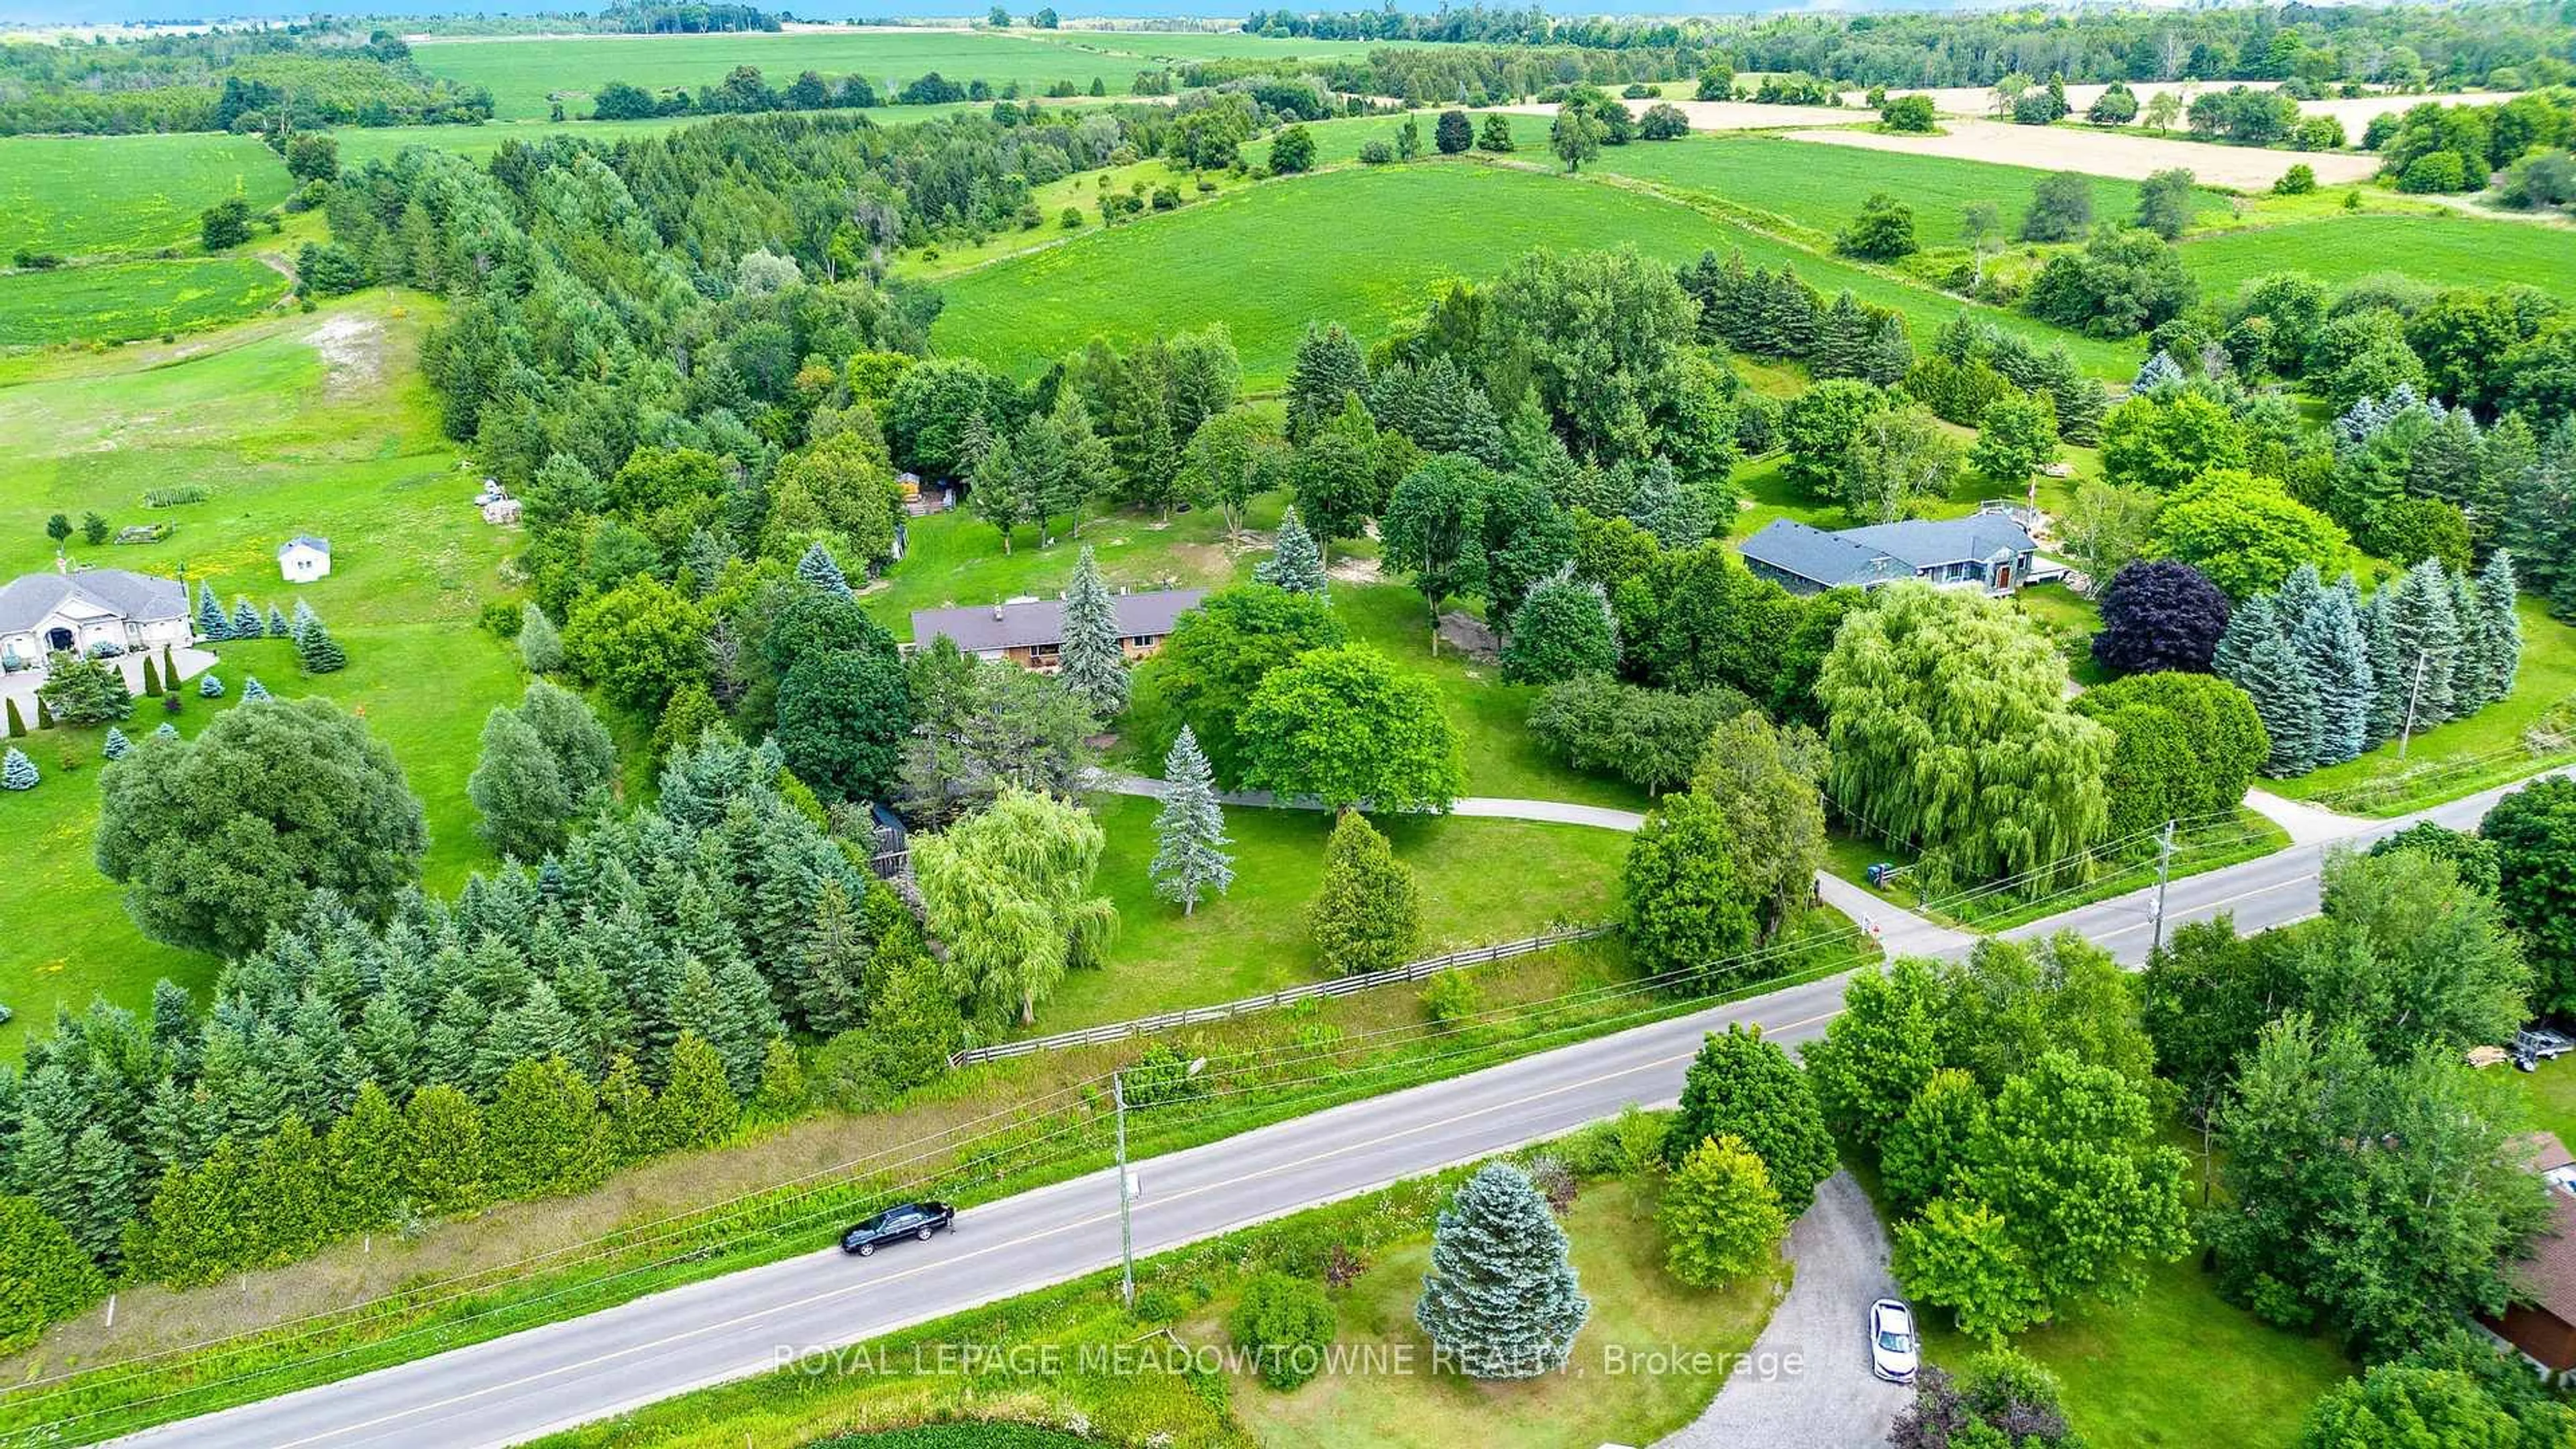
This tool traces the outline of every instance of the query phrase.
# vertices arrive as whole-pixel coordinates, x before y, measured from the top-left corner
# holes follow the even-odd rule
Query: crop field
[[[1865,300],[1900,308],[1924,335],[1961,306],[1957,300],[1729,226],[1682,205],[1625,188],[1476,163],[1425,162],[1399,168],[1347,170],[1269,184],[988,266],[946,285],[947,304],[933,331],[935,345],[1026,376],[1095,335],[1134,340],[1225,320],[1232,329],[1251,389],[1276,388],[1307,320],[1339,319],[1365,340],[1381,334],[1391,319],[1427,304],[1445,278],[1489,278],[1530,248],[1628,244],[1649,256],[1678,263],[1705,249],[1741,248],[1755,264],[1793,263],[1809,282],[1828,291],[1847,286]],[[2064,337],[2080,364],[2109,375],[2134,371],[2133,349],[2071,336],[1997,312],[1998,322],[2044,339]],[[1354,226],[1353,217],[1403,217],[1397,226]]]
[[[253,257],[228,256],[190,260],[157,260],[0,275],[0,348],[42,345],[74,340],[122,342],[243,320],[274,303],[289,290],[285,277]]]
[[[2208,291],[2226,290],[2248,277],[2274,271],[2298,270],[2333,284],[2375,273],[2399,272],[2436,285],[2491,286],[2519,282],[2576,301],[2576,229],[2523,222],[2491,221],[2465,217],[2360,217],[2306,222],[2186,240],[2181,249],[2186,263]]]
[[[2267,189],[2294,164],[2309,164],[2322,184],[2333,185],[2368,178],[2379,169],[2376,157],[2339,153],[2304,153],[2098,130],[2073,126],[2023,126],[1991,121],[1951,121],[1942,136],[1903,136],[1856,128],[1804,130],[1792,133],[1793,138],[1875,151],[2082,172],[2092,175],[2139,180],[2165,168],[2190,168],[2203,183],[2251,191]]]
[[[592,89],[616,79],[649,89],[713,86],[735,65],[753,65],[778,86],[809,68],[830,77],[859,73],[885,91],[934,71],[956,82],[985,79],[997,90],[1012,82],[1040,91],[1058,79],[1086,88],[1097,78],[1113,93],[1124,94],[1138,71],[1158,65],[1158,57],[1180,59],[1242,54],[1315,55],[1362,47],[1232,36],[1091,32],[1055,41],[964,30],[876,30],[676,36],[604,36],[515,40],[422,41],[415,57],[426,71],[492,90],[498,119],[547,118],[554,98],[563,97],[569,114],[586,114]]]
[[[1995,203],[2007,234],[2018,226],[2034,186],[2049,173],[2031,168],[1932,156],[1878,154],[1770,136],[1693,136],[1679,141],[1604,148],[1598,168],[1775,214],[1829,234],[1849,221],[1872,192],[1885,191],[1912,206],[1918,242],[1927,247],[1963,245],[1959,224],[1964,206],[1979,201]],[[2121,219],[2135,212],[2139,187],[2127,179],[2099,178],[2093,187],[2096,215]],[[2226,214],[2230,199],[2206,188],[2198,193],[2198,210],[2205,219]]]
[[[283,697],[317,692],[364,711],[370,728],[391,745],[426,808],[433,841],[425,872],[433,889],[452,890],[492,856],[474,833],[464,787],[483,713],[518,690],[517,659],[473,622],[480,601],[500,593],[499,562],[518,539],[482,524],[415,364],[425,300],[375,293],[315,313],[280,316],[178,344],[24,359],[0,377],[0,578],[51,566],[45,516],[95,510],[115,524],[169,523],[168,540],[137,546],[71,544],[76,564],[149,570],[209,581],[222,595],[292,604],[273,562],[276,543],[304,531],[336,541],[333,577],[293,591],[320,612],[350,655],[346,672],[303,680],[284,640],[226,646],[220,673],[235,694],[214,704],[186,692],[178,726],[190,735],[236,698],[245,669]],[[22,741],[46,778],[35,791],[0,793],[0,852],[23,864],[46,929],[0,935],[0,999],[19,1013],[0,1033],[0,1053],[12,1054],[59,1000],[76,1008],[96,992],[135,1006],[162,974],[195,986],[212,978],[212,961],[145,940],[124,915],[118,890],[92,867],[99,731],[55,730]],[[143,492],[183,482],[209,487],[205,501],[147,510]],[[150,707],[138,710],[128,733],[159,723]],[[64,771],[65,751],[88,766]]]
[[[0,139],[0,258],[24,249],[70,256],[148,250],[196,242],[197,214],[224,198],[239,194],[260,210],[285,199],[292,185],[282,160],[257,138],[198,133],[120,136],[25,136]]]

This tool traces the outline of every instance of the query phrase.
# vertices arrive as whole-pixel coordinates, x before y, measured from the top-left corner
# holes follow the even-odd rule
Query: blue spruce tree
[[[262,637],[264,630],[264,618],[256,606],[245,596],[238,596],[229,626],[231,637],[239,639],[256,639]]]
[[[796,574],[803,581],[845,598],[851,597],[853,593],[842,571],[828,548],[819,540],[810,544],[796,565]]]
[[[269,700],[271,695],[255,676],[246,676],[241,697],[243,703],[259,702]]]
[[[1438,1217],[1431,1262],[1414,1315],[1439,1354],[1474,1379],[1535,1378],[1562,1368],[1590,1309],[1570,1260],[1568,1242],[1542,1194],[1522,1171],[1503,1163],[1489,1163],[1462,1185]]]
[[[18,747],[10,746],[0,758],[0,789],[23,791],[34,788],[40,781],[40,774],[34,763]]]
[[[204,641],[219,642],[230,637],[231,631],[227,616],[208,583],[201,580],[195,630]]]
[[[210,671],[200,677],[198,692],[201,698],[212,700],[224,697],[227,691],[225,686],[219,676]]]
[[[124,758],[132,749],[131,742],[116,725],[110,725],[101,746],[101,755],[105,760],[114,761]]]

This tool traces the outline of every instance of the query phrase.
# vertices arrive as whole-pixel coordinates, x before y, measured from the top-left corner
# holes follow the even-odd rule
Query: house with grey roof
[[[1911,578],[1941,587],[1978,588],[1991,595],[2008,595],[2030,580],[2037,561],[2037,545],[2021,522],[2006,512],[1983,512],[1966,518],[1907,521],[1828,532],[1790,519],[1776,519],[1741,544],[1740,553],[1749,570],[1804,595],[1844,586],[1867,588]]]
[[[987,659],[1005,660],[1050,673],[1057,667],[1063,642],[1063,605],[1061,599],[1018,599],[987,606],[917,610],[911,614],[913,649],[944,635],[964,653]],[[1197,607],[1206,589],[1173,589],[1120,593],[1113,597],[1114,612],[1125,653],[1131,661],[1155,654],[1183,614]]]
[[[331,570],[331,546],[329,540],[309,535],[298,535],[280,546],[277,553],[282,578],[291,583],[311,582],[328,576]]]
[[[0,655],[15,668],[39,668],[50,653],[59,651],[85,655],[105,643],[124,653],[190,644],[193,635],[185,586],[178,581],[117,569],[89,569],[24,575],[0,587]]]

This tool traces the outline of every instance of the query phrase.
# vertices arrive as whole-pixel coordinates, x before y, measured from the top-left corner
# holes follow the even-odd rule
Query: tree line
[[[1686,52],[1726,60],[1735,71],[1810,72],[1859,87],[1989,86],[2007,74],[2061,75],[2071,82],[2199,80],[2355,80],[2406,88],[2490,85],[2503,90],[2570,80],[2565,15],[2516,3],[2460,7],[2390,6],[2369,11],[2220,9],[2178,15],[2127,13],[2059,17],[1956,14],[1658,19],[1550,16],[1536,8],[1451,7],[1435,13],[1254,11],[1242,22],[1245,33],[1412,44]]]
[[[328,19],[292,26],[228,29],[86,44],[10,45],[0,59],[0,134],[309,130],[339,125],[388,126],[489,120],[494,106],[487,90],[428,75],[415,64],[400,36],[380,28],[364,36]]]

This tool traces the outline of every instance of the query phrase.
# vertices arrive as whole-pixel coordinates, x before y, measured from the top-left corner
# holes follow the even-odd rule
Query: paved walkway
[[[2287,831],[2294,845],[2304,845],[2346,838],[2368,829],[2377,822],[2341,814],[2312,805],[2284,798],[2259,788],[2248,790],[2244,805]]]
[[[1976,937],[1941,926],[1824,871],[1817,872],[1818,895],[1827,904],[1872,931],[1890,955],[1944,955],[1964,953]],[[1496,797],[1464,797],[1453,802],[1450,812],[1454,816],[1577,825],[1633,833],[1645,818],[1639,811],[1553,801]],[[1165,781],[1095,768],[1084,780],[1093,789],[1158,799],[1165,793]],[[1282,801],[1268,792],[1231,792],[1218,795],[1221,802],[1239,807],[1321,809],[1315,801]]]
[[[1851,1449],[1884,1443],[1895,1418],[1911,1399],[1911,1389],[1881,1381],[1871,1373],[1866,1332],[1868,1306],[1880,1297],[1900,1296],[1889,1270],[1889,1245],[1866,1195],[1847,1172],[1838,1172],[1818,1187],[1816,1200],[1790,1231],[1786,1252],[1795,1268],[1794,1282],[1757,1340],[1747,1367],[1727,1382],[1696,1422],[1659,1441],[1654,1449]]]

